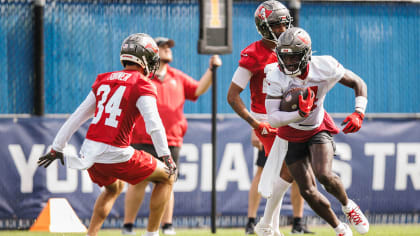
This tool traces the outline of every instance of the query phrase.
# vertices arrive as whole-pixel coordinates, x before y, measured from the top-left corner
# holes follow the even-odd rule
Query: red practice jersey
[[[136,71],[123,70],[123,71],[110,72],[98,75],[96,80],[92,86],[92,91],[96,98],[96,106],[95,115],[89,128],[87,133],[86,138],[95,141],[119,147],[125,147],[129,146],[133,127],[137,118],[141,116],[136,104],[137,101],[140,96],[152,96],[156,97],[156,89],[149,79],[145,78],[140,72]]]
[[[275,51],[265,46],[261,40],[255,42],[251,44],[247,47],[241,52],[241,57],[238,65],[248,70],[253,74],[250,80],[251,104],[251,111],[258,113],[266,114],[265,104],[266,92],[265,90],[267,86],[266,83],[266,73],[268,72],[263,69],[269,64],[277,63],[277,59]]]
[[[189,76],[179,70],[168,66],[166,75],[162,81],[157,78],[153,78],[152,83],[157,87],[157,104],[159,113],[164,127],[166,131],[168,146],[182,146],[184,136],[187,129],[187,121],[184,115],[184,104],[186,99],[195,101],[198,97],[194,95],[199,83]],[[135,126],[133,134],[132,143],[141,144],[151,144],[153,143],[150,136],[146,133],[145,124],[143,118],[139,118]]]

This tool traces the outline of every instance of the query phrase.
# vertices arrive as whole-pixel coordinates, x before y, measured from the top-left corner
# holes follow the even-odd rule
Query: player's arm
[[[170,176],[176,172],[176,167],[175,163],[172,159],[170,151],[168,147],[167,139],[166,135],[165,130],[160,117],[158,111],[155,97],[149,96],[140,96],[136,103],[136,105],[142,116],[144,120],[146,128],[146,131],[151,137],[154,147],[159,158],[164,161],[168,169]]]
[[[239,94],[244,90],[251,78],[252,74],[250,71],[242,67],[238,67],[233,76],[232,81],[228,90],[227,99],[228,102],[234,111],[243,119],[249,123],[252,128],[257,129],[259,125],[259,121],[254,118],[249,112]]]
[[[361,127],[363,121],[366,108],[367,104],[367,85],[358,75],[347,69],[346,70],[343,77],[339,82],[344,85],[353,89],[355,93],[355,112],[350,115],[343,121],[342,125],[347,124],[342,131],[345,133],[350,133],[357,132]]]
[[[268,117],[268,121],[271,126],[275,128],[287,125],[291,123],[297,122],[303,119],[303,117],[299,114],[299,110],[290,112],[281,111],[279,110],[281,101],[281,97],[279,96],[273,96],[267,95],[265,102],[266,109]]]
[[[353,72],[347,69],[346,70],[343,77],[339,82],[344,85],[353,89],[354,89],[355,94],[356,98],[360,96],[361,96],[367,99],[367,86],[365,82],[359,76]],[[359,107],[356,107],[356,111],[358,108]]]
[[[212,71],[213,67],[218,67],[222,65],[222,62],[219,56],[217,55],[213,55],[209,60],[209,67],[203,75],[199,81],[197,89],[195,91],[195,96],[198,97],[205,93],[209,88],[212,83]]]
[[[64,165],[63,151],[68,141],[75,132],[79,129],[81,125],[94,115],[96,107],[96,99],[92,91],[91,91],[85,99],[79,106],[76,110],[66,121],[60,129],[57,134],[54,140],[52,145],[52,149],[45,155],[39,158],[37,165],[47,167],[56,159],[60,159],[61,163]]]

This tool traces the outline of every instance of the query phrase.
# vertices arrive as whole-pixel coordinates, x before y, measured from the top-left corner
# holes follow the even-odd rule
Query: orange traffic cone
[[[63,233],[72,232],[86,232],[87,230],[78,217],[72,208],[69,202],[64,198],[50,198],[47,204],[41,212],[36,220],[29,230],[30,231],[55,232]]]

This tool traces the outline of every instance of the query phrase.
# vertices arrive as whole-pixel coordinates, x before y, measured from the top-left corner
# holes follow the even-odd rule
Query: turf
[[[372,236],[420,236],[420,224],[411,224],[409,225],[371,225],[370,232],[365,235]],[[216,234],[212,234],[210,229],[177,229],[177,236],[202,236],[206,235],[225,236],[244,236],[244,229],[240,228],[230,229],[221,228],[216,230]],[[84,236],[87,234],[75,233],[52,233],[40,232],[18,231],[0,231],[0,235],[15,236],[40,236],[44,235],[51,236]],[[330,227],[324,226],[313,226],[309,228],[319,236],[335,236],[334,231]],[[114,229],[112,230],[101,230],[98,236],[110,236],[121,235],[120,230],[118,229]],[[284,227],[280,230],[286,235],[290,235],[290,227]],[[144,233],[144,229],[139,229],[135,231],[139,236]],[[355,236],[360,235],[354,231]]]

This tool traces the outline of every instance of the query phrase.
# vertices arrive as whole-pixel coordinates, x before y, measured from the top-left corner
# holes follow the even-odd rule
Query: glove
[[[42,166],[45,168],[47,168],[54,160],[59,159],[62,165],[64,165],[64,161],[63,154],[62,152],[56,152],[55,150],[51,149],[51,151],[45,155],[40,157],[37,162],[38,166]]]
[[[166,170],[169,175],[169,178],[177,172],[177,168],[175,163],[170,155],[166,155],[161,157],[160,157],[165,164],[167,168]]]
[[[302,95],[299,95],[299,115],[302,117],[308,117],[311,111],[314,104],[315,97],[314,94],[310,88],[308,86],[307,91],[308,89],[308,94],[306,100],[305,98],[304,100]]]
[[[264,122],[260,122],[258,128],[256,129],[259,134],[261,134],[261,136],[265,136],[271,134],[275,134],[277,133],[277,129],[274,128],[269,125],[268,123]]]
[[[353,133],[358,131],[361,127],[363,122],[364,116],[364,114],[363,113],[355,112],[350,115],[346,117],[346,119],[340,124],[343,125],[348,124],[343,128],[343,132],[346,134],[349,133]]]

